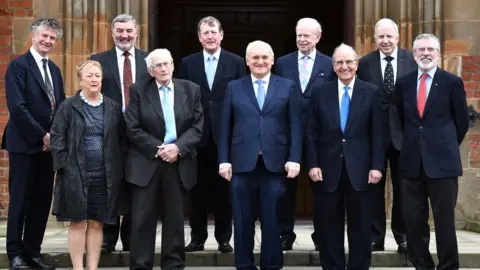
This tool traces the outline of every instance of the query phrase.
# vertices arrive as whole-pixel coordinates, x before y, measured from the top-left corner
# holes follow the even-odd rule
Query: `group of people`
[[[255,223],[258,217],[261,225],[260,269],[283,269],[283,251],[291,249],[296,237],[294,230],[296,185],[300,172],[309,173],[314,198],[313,239],[323,269],[369,269],[372,251],[384,250],[386,223],[384,199],[387,162],[390,168],[393,191],[392,229],[400,253],[407,253],[416,269],[436,269],[429,251],[428,200],[432,204],[439,260],[437,269],[459,269],[458,252],[454,222],[459,177],[462,173],[459,147],[469,127],[465,91],[460,77],[440,69],[440,42],[433,34],[420,34],[413,43],[413,52],[398,48],[399,32],[395,22],[385,17],[375,24],[374,36],[378,49],[360,59],[352,46],[340,43],[331,58],[315,49],[322,36],[321,26],[315,19],[301,18],[295,27],[298,50],[275,60],[273,50],[268,43],[256,40],[248,44],[244,58],[221,48],[224,33],[220,21],[210,15],[198,21],[197,32],[203,50],[181,59],[175,78],[173,58],[168,49],[156,49],[148,53],[134,47],[140,27],[130,14],[120,14],[113,20],[111,26],[115,48],[92,56],[76,66],[80,87],[73,96],[66,99],[60,69],[47,56],[63,33],[55,18],[37,19],[32,25],[32,47],[10,63],[5,76],[7,101],[10,117],[2,141],[9,153],[9,186],[10,198],[7,233],[7,250],[11,269],[55,269],[41,258],[40,249],[53,196],[52,212],[60,222],[69,222],[68,247],[74,269],[83,269],[83,256],[86,248],[88,269],[97,269],[101,252],[112,252],[120,235],[124,251],[130,251],[130,269],[153,269],[157,220],[162,222],[161,269],[185,269],[185,252],[202,251],[207,237],[207,216],[212,211],[215,217],[215,236],[221,253],[234,252],[236,269],[257,269],[253,256]],[[191,242],[185,245],[184,228],[184,198],[190,196]],[[345,259],[344,242],[345,213],[347,217],[349,251],[348,264]],[[230,245],[233,221],[234,248]]]

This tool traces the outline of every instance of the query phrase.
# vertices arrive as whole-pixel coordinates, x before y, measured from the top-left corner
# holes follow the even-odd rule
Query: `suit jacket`
[[[203,146],[212,132],[215,142],[218,142],[218,135],[220,127],[220,120],[222,103],[224,98],[227,85],[230,81],[238,79],[246,75],[245,61],[242,57],[222,49],[221,49],[216,71],[212,87],[210,91],[205,71],[203,51],[201,51],[186,57],[181,60],[179,72],[177,77],[183,79],[189,80],[199,85],[201,90],[201,97],[204,114],[204,126],[201,145]]]
[[[360,79],[374,84],[380,86],[380,93],[382,104],[382,111],[384,127],[384,139],[385,147],[388,148],[391,141],[396,150],[400,150],[403,137],[398,119],[394,117],[389,117],[390,113],[395,114],[397,109],[391,101],[391,97],[386,91],[381,67],[379,50],[375,50],[360,59],[357,74]],[[417,65],[413,57],[412,53],[406,50],[398,48],[397,70],[396,75],[397,79],[417,69]]]
[[[255,169],[260,150],[266,167],[270,172],[285,173],[284,165],[288,161],[300,163],[301,157],[303,132],[300,118],[299,101],[300,95],[293,82],[272,74],[269,83],[262,111],[258,104],[250,75],[229,83],[225,97],[221,117],[221,127],[219,135],[218,153],[219,163],[231,163],[233,173],[251,172]]]
[[[354,83],[345,133],[341,131],[338,89],[338,79],[324,84],[320,90],[315,93],[312,100],[307,130],[307,160],[308,168],[318,168],[322,169],[323,181],[319,183],[325,191],[332,192],[336,190],[340,181],[344,161],[352,187],[358,191],[369,190],[368,175],[370,170],[377,170],[382,171],[384,167],[384,151],[382,143],[382,130],[381,105],[379,87],[356,78]]]
[[[422,118],[420,118],[417,108],[417,81],[418,71],[412,72],[398,80],[395,87],[394,100],[398,109],[398,117],[404,134],[402,151],[400,152],[399,169],[401,176],[409,178],[417,178],[422,164],[428,178],[440,178],[462,176],[462,167],[459,146],[463,140],[469,126],[466,96],[462,80],[457,76],[437,68],[432,83]]]
[[[301,100],[302,122],[305,127],[306,125],[309,113],[309,108],[310,100],[314,92],[316,92],[323,84],[336,78],[336,74],[334,73],[332,61],[331,57],[324,55],[318,51],[316,52],[315,61],[312,70],[311,76],[304,92],[301,92],[301,86],[299,78],[298,61],[298,51],[296,51],[279,58],[276,63],[275,71],[277,75],[291,80],[295,83],[301,94]]]
[[[123,90],[121,86],[120,75],[119,71],[117,55],[115,47],[110,50],[103,52],[91,55],[90,59],[100,62],[103,71],[102,86],[102,93],[106,96],[112,99],[116,102],[122,106],[122,94]],[[149,53],[135,48],[135,69],[136,67],[135,82],[151,78],[150,77],[147,68],[145,59]]]
[[[126,160],[126,181],[133,184],[144,187],[148,185],[160,161],[155,156],[158,150],[157,146],[162,145],[166,130],[165,129],[164,117],[159,92],[154,78],[132,84],[130,90],[130,102],[125,114],[128,138],[130,143]],[[189,81],[174,78],[174,108],[176,125],[177,139],[175,143],[180,148],[180,155],[177,161],[179,174],[184,187],[187,191],[196,184],[196,159],[197,153],[196,149],[201,138],[203,123],[203,111],[201,106],[199,86]]]
[[[43,143],[43,138],[49,131],[51,125],[50,116],[52,110],[50,102],[46,92],[44,80],[32,54],[28,51],[11,62],[8,66],[5,76],[5,83],[7,104],[10,115],[2,140],[2,148],[12,152],[27,154],[34,154],[42,151]],[[55,111],[63,100],[65,100],[65,95],[62,76],[59,68],[49,59],[48,64],[51,75],[55,98]]]

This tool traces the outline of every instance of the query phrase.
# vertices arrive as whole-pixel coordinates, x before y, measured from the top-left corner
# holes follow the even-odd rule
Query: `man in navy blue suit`
[[[440,59],[440,41],[432,34],[420,34],[413,43],[413,53],[419,69],[397,80],[395,87],[394,100],[403,133],[403,142],[399,160],[400,183],[402,199],[402,208],[406,225],[408,253],[411,261],[416,269],[459,269],[459,259],[455,227],[455,210],[458,188],[458,177],[463,174],[459,147],[469,127],[466,95],[461,78],[445,71],[437,66]],[[429,250],[430,232],[428,222],[429,214],[429,204],[429,200],[433,211],[438,257],[439,262],[436,268]]]
[[[219,172],[222,177],[231,182],[231,199],[233,211],[235,256],[235,265],[237,269],[256,269],[253,258],[254,238],[256,210],[254,208],[257,196],[259,200],[259,215],[261,224],[262,238],[260,265],[261,269],[280,269],[284,266],[277,217],[279,197],[284,193],[284,177],[293,178],[299,174],[302,146],[302,129],[300,111],[300,93],[292,81],[271,74],[274,54],[269,44],[262,41],[254,41],[247,46],[246,59],[251,74],[228,84],[223,105],[220,127],[218,150]]]
[[[331,57],[324,55],[315,48],[321,37],[322,29],[318,21],[312,18],[302,18],[297,22],[296,29],[296,43],[299,50],[281,57],[277,60],[275,70],[277,75],[291,80],[295,82],[298,89],[301,89],[301,101],[302,123],[305,128],[308,116],[310,99],[313,93],[319,89],[324,83],[335,78],[335,74],[332,67]],[[293,179],[286,179],[286,191],[280,200],[281,205],[279,215],[279,225],[281,233],[282,245],[282,250],[291,250],[296,237],[294,231],[296,204],[297,178]],[[316,250],[319,250],[315,231],[312,235]],[[314,230],[317,223],[314,216]],[[307,166],[302,166],[303,171]]]
[[[318,218],[320,259],[323,269],[369,269],[371,256],[371,221],[370,184],[375,184],[381,179],[384,166],[384,152],[382,136],[382,121],[379,87],[354,77],[359,63],[358,58],[353,48],[342,43],[333,53],[333,67],[339,79],[325,84],[313,95],[307,129],[307,161],[310,178],[314,181],[313,186],[315,200],[314,211]],[[349,260],[346,268],[344,247],[345,209],[347,215],[349,254]]]
[[[48,56],[62,32],[57,20],[50,18],[39,18],[31,25],[32,39],[32,46],[28,51],[11,62],[8,67],[5,76],[7,105],[10,115],[4,134],[3,142],[9,154],[9,191],[10,197],[8,215],[6,247],[11,269],[53,269],[54,267],[46,264],[40,256],[40,252],[51,204],[54,174],[52,159],[50,151],[50,135],[49,130],[57,108],[65,98],[62,75],[58,66],[54,64]]]

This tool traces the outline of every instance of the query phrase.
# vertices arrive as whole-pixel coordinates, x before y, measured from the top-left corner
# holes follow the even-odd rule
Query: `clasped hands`
[[[177,161],[179,153],[179,149],[177,145],[173,143],[169,144],[163,144],[159,146],[157,146],[158,150],[155,156],[155,158],[160,158],[164,161],[169,163],[173,163]]]
[[[300,167],[299,164],[292,162],[286,162],[285,166],[284,166],[287,173],[287,178],[294,178],[298,175],[300,171]],[[219,169],[219,173],[222,177],[228,181],[231,181],[232,173],[232,167],[229,165],[225,165]]]
[[[310,169],[309,173],[309,177],[310,177],[312,181],[316,182],[320,181],[324,181],[323,180],[322,170],[319,168],[318,167]],[[382,176],[382,174],[380,171],[376,170],[370,170],[369,172],[368,183],[376,184],[377,183],[381,180]]]
[[[50,133],[48,133],[43,137],[42,141],[43,141],[42,151],[45,152],[49,152],[50,150]]]

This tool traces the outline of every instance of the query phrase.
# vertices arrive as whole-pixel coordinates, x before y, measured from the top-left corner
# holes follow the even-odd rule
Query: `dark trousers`
[[[338,187],[334,192],[328,192],[324,189],[322,182],[318,182],[314,183],[314,207],[319,219],[319,236],[320,260],[323,269],[330,270],[342,270],[347,269],[364,270],[368,270],[370,266],[371,256],[370,232],[371,230],[371,191],[357,191],[353,189],[344,164],[342,171],[341,178]],[[347,232],[349,248],[349,256],[348,265],[346,265],[344,244],[345,226],[345,209],[347,216]],[[364,181],[368,181],[367,174]],[[324,179],[323,181],[329,181],[328,179]]]
[[[191,211],[189,219],[189,224],[191,228],[191,236],[192,242],[203,243],[207,240],[208,234],[207,230],[208,214],[213,212],[215,219],[215,237],[218,243],[230,242],[232,234],[232,213],[229,192],[229,182],[222,178],[219,174],[219,169],[217,161],[217,147],[211,135],[205,146],[199,149],[198,162],[198,179],[197,183],[190,192],[190,197]]]
[[[432,207],[435,229],[437,251],[439,262],[436,269],[459,269],[459,259],[455,225],[455,208],[457,199],[458,187],[458,181],[457,177],[432,179],[427,176],[422,165],[420,170],[420,174],[418,178],[401,178],[402,199],[405,221],[407,231],[408,251],[409,258],[416,269],[435,269],[435,265],[430,252],[429,253],[430,229],[428,224],[429,214],[429,198]]]
[[[247,173],[233,174],[231,185],[231,194],[233,210],[234,229],[235,265],[236,269],[251,270],[256,268],[253,255],[256,213],[254,208],[256,199],[258,198],[259,214],[261,225],[261,248],[260,263],[261,269],[281,269],[283,265],[283,257],[279,235],[277,211],[278,201],[284,190],[284,181],[285,175],[282,173],[273,173],[268,171],[265,167],[262,156],[259,156],[255,170]]]
[[[390,166],[390,178],[392,182],[393,196],[392,209],[391,228],[395,239],[398,245],[406,241],[406,235],[403,214],[401,210],[401,198],[402,200],[401,192],[398,167],[399,151],[394,148],[393,144],[390,144],[390,146],[386,153],[385,168],[387,168],[387,161]],[[386,230],[386,220],[385,197],[386,173],[384,173],[382,178],[379,183],[372,185],[371,193],[372,199],[372,214],[373,218],[372,231],[372,242],[373,242],[380,246],[384,246]]]
[[[154,260],[158,212],[161,211],[162,224],[161,247],[161,268],[170,270],[177,269],[184,269],[185,255],[184,247],[185,243],[184,238],[184,208],[183,201],[186,192],[181,182],[178,171],[178,165],[159,161],[160,162],[150,182],[146,187],[142,187],[135,185],[131,185],[131,203],[132,223],[130,258],[130,269],[153,269]]]
[[[130,213],[123,215],[122,221],[118,215],[117,220],[115,225],[109,224],[103,224],[103,245],[115,246],[119,237],[119,233],[122,242],[123,250],[130,250],[130,244],[131,222],[131,217]]]
[[[28,257],[39,257],[42,243],[50,210],[52,198],[54,176],[52,156],[49,152],[42,152],[35,154],[25,154],[9,152],[9,194],[10,196],[8,214],[6,248],[9,259],[21,255]]]

